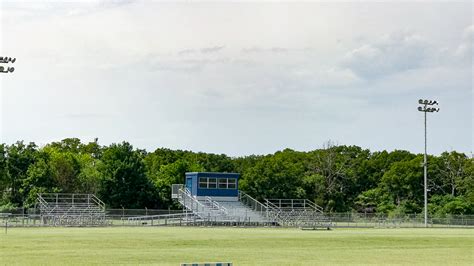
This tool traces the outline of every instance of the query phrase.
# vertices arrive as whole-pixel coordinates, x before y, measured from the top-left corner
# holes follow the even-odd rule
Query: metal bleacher
[[[163,215],[128,217],[129,224],[142,225],[221,225],[265,225],[272,222],[267,216],[268,213],[265,206],[248,195],[242,192],[239,193],[239,201],[231,201],[217,200],[211,197],[207,197],[199,199],[191,194],[183,185],[179,184],[172,185],[172,198],[178,201],[184,210],[184,213],[179,215]]]
[[[306,199],[265,199],[265,205],[271,207],[273,211],[273,215],[277,221],[281,226],[294,227],[317,229],[315,228],[325,228],[329,229],[332,225],[330,220],[325,214],[324,216],[323,208],[311,201]]]
[[[261,225],[291,227],[310,228],[314,229],[319,228],[331,228],[331,221],[324,214],[322,208],[313,202],[306,199],[267,199],[262,203],[240,190],[238,194],[238,200],[227,200],[217,199],[212,197],[198,198],[192,195],[189,190],[179,183],[172,186],[172,198],[178,201],[185,211],[182,215],[162,215],[131,217],[127,219],[132,224],[165,225],[171,225],[175,224],[184,225],[194,224],[221,225]]]
[[[61,226],[102,226],[107,225],[107,222],[105,214],[105,205],[99,198],[92,194],[80,194],[58,193],[43,193],[38,194],[37,205],[40,211],[40,217],[42,225]]]
[[[172,196],[184,207],[186,211],[193,213],[198,220],[217,223],[236,223],[240,224],[244,223],[249,224],[257,224],[268,223],[269,221],[266,217],[266,213],[261,209],[260,211],[252,209],[241,201],[233,201],[217,200],[209,196],[204,199],[198,199],[192,195],[185,187],[181,186],[174,188],[175,194]]]

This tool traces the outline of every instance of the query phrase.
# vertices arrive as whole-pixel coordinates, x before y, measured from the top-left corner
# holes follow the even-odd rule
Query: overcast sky
[[[428,115],[428,148],[430,153],[456,150],[470,154],[473,150],[473,7],[471,1],[452,3],[441,2],[325,3],[205,3],[189,1],[172,3],[144,1],[1,1],[0,23],[1,55],[16,57],[15,73],[1,75],[1,143],[12,143],[18,140],[33,141],[40,145],[70,137],[78,137],[87,142],[97,137],[102,145],[125,140],[137,147],[152,151],[159,147],[228,154],[232,156],[272,153],[285,148],[307,151],[321,147],[327,141],[377,150],[405,149],[417,153],[423,152],[423,114],[417,111],[417,100],[421,97],[440,101],[441,112]]]

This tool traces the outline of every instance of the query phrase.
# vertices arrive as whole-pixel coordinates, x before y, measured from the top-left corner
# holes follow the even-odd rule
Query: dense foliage
[[[173,208],[177,207],[170,197],[170,185],[184,182],[184,172],[195,171],[222,172],[241,172],[240,189],[259,199],[268,198],[307,198],[324,207],[326,211],[337,212],[353,211],[386,213],[390,214],[422,212],[423,200],[423,155],[415,154],[402,150],[374,152],[355,146],[336,146],[329,143],[321,149],[307,152],[301,152],[288,149],[264,156],[251,156],[232,158],[225,155],[210,154],[160,148],[151,153],[134,148],[127,142],[101,147],[96,141],[85,144],[78,139],[72,138],[39,147],[33,143],[18,142],[12,145],[0,144],[0,209],[13,208],[20,206],[32,207],[39,192],[88,193],[98,194],[110,208]],[[452,151],[428,157],[429,195],[429,211],[434,214],[474,214],[474,160],[464,154]]]

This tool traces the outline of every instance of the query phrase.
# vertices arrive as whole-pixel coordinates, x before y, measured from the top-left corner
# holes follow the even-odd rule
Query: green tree
[[[399,208],[405,208],[407,212],[414,213],[421,212],[421,207],[423,200],[423,177],[422,164],[423,160],[422,156],[419,156],[414,159],[409,161],[403,161],[394,163],[389,170],[383,176],[380,185],[383,190],[390,195],[394,204]]]
[[[157,205],[155,189],[145,173],[145,167],[143,161],[144,154],[141,151],[135,150],[127,141],[120,144],[113,144],[103,150],[102,162],[99,166],[98,170],[101,176],[100,196],[110,207],[115,208],[121,207],[126,208],[143,208],[145,207],[152,208]]]
[[[309,153],[310,159],[309,168],[307,172],[308,176],[305,180],[307,194],[319,204],[323,206],[328,211],[346,211],[351,209],[353,200],[358,195],[358,190],[363,190],[357,187],[358,172],[360,171],[361,162],[368,156],[368,153],[355,146],[335,146],[329,141],[323,149],[317,150]]]
[[[469,158],[465,160],[465,176],[463,179],[459,180],[457,187],[459,194],[465,198],[467,202],[474,203],[474,156],[473,158]]]
[[[416,156],[408,151],[400,150],[395,150],[391,152],[383,151],[379,152],[375,152],[370,155],[367,160],[363,162],[363,173],[360,174],[364,177],[365,182],[361,182],[361,186],[365,188],[364,190],[371,188],[377,187],[381,180],[384,173],[388,171],[391,167],[393,163],[405,161],[409,161],[415,158]]]
[[[217,155],[219,154],[209,154],[200,152],[202,153],[190,154],[186,157],[190,158],[188,160],[200,165],[203,169],[203,171],[210,172],[231,172],[235,171],[234,165],[230,157],[223,154]]]
[[[277,152],[273,155],[266,156],[260,159],[252,168],[247,170],[244,177],[239,183],[240,189],[261,200],[265,198],[302,198],[305,196],[305,192],[302,187],[303,183],[303,177],[305,172],[305,168],[303,163],[304,153],[294,151],[286,148],[284,151]]]
[[[52,176],[56,183],[59,187],[63,193],[80,193],[83,192],[77,189],[79,185],[78,175],[80,174],[81,168],[80,162],[77,158],[77,153],[67,152],[51,152],[50,155],[49,164],[51,168]]]
[[[468,200],[462,196],[458,196],[456,197],[448,194],[446,195],[435,195],[431,197],[428,205],[429,213],[434,214],[438,216],[443,216],[447,214],[467,214],[471,215],[474,214],[474,202]]]
[[[37,153],[37,146],[33,143],[24,144],[22,140],[14,144],[7,147],[7,154],[8,176],[9,180],[7,182],[8,190],[10,191],[9,200],[12,203],[21,206],[23,203],[24,198],[20,192],[23,182],[27,177],[27,173],[28,169],[35,161]]]
[[[80,168],[81,170],[77,177],[77,181],[78,185],[76,191],[81,193],[85,193],[98,194],[100,189],[101,181],[101,175],[98,169],[102,163],[102,161],[93,157],[96,155],[90,154],[83,154],[77,157],[80,164]]]
[[[10,188],[9,183],[10,180],[8,172],[7,150],[5,144],[0,144],[0,192],[2,193],[0,199],[0,206],[4,205],[8,203],[9,203]]]
[[[437,168],[434,174],[437,178],[433,180],[430,184],[432,190],[439,190],[440,194],[449,194],[454,197],[458,195],[459,187],[463,185],[463,181],[468,178],[468,157],[464,154],[453,151],[449,153],[447,152],[442,153],[438,158],[435,158],[437,163]]]
[[[61,192],[60,188],[57,187],[57,184],[53,177],[53,172],[50,165],[48,163],[49,155],[46,153],[41,151],[36,154],[36,158],[35,162],[28,167],[27,173],[27,177],[22,180],[22,185],[19,191],[20,191],[24,200],[23,205],[25,207],[32,207],[35,203],[37,199],[37,194],[47,192]]]
[[[185,172],[192,172],[203,171],[203,166],[181,159],[166,165],[162,165],[159,171],[155,175],[151,177],[154,183],[157,190],[160,204],[159,204],[161,208],[173,207],[174,208],[179,207],[171,200],[171,184],[183,184],[185,179]]]

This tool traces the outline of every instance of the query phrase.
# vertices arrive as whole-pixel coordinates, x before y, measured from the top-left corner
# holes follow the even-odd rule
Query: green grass
[[[138,228],[128,227],[112,227],[110,228],[11,228],[6,235],[0,230],[0,265],[21,264],[27,265],[38,264],[44,265],[87,264],[141,264],[174,265],[185,262],[230,261],[237,265],[316,265],[339,264],[379,264],[472,265],[474,249],[474,230],[468,229],[336,229],[329,231],[304,231],[296,229],[254,228],[238,228],[142,227]]]

